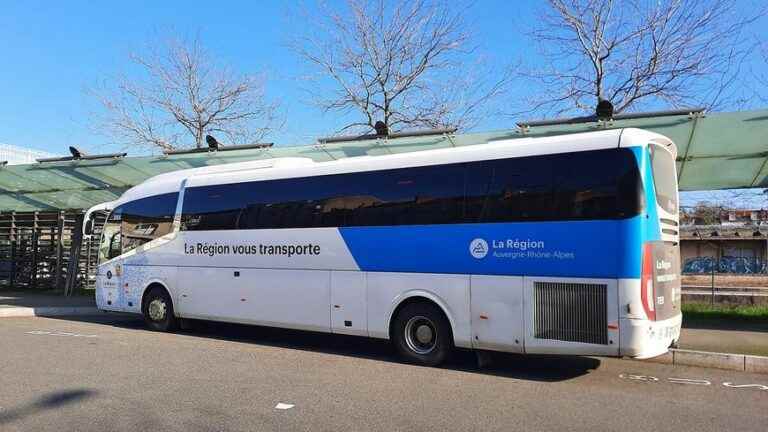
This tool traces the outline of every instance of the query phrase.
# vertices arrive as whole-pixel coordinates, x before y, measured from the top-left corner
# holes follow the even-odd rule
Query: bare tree
[[[759,41],[758,56],[759,71],[755,73],[753,72],[757,89],[753,89],[754,94],[758,100],[762,103],[768,102],[768,73],[764,71],[768,68],[768,43],[761,40]]]
[[[330,93],[311,92],[312,101],[324,110],[352,114],[357,118],[340,130],[371,130],[379,120],[390,130],[424,127],[470,127],[477,122],[491,100],[502,93],[510,78],[508,73],[490,75],[483,59],[478,56],[461,10],[457,10],[446,0],[348,0],[343,10],[332,10],[321,4],[321,13],[306,18],[305,31],[291,42],[291,48],[315,70],[314,80],[330,80]]]
[[[130,54],[130,60],[140,74],[131,76],[125,75],[90,91],[100,102],[104,112],[96,117],[95,127],[123,146],[140,146],[169,150],[182,147],[201,147],[205,145],[205,135],[224,136],[221,140],[234,144],[248,144],[260,141],[280,124],[276,103],[268,101],[264,93],[264,78],[257,76],[233,73],[229,68],[218,66],[196,38],[190,41],[171,39],[157,49],[148,49],[146,54]]]
[[[527,109],[558,115],[582,111],[592,111],[599,100],[608,100],[613,104],[615,113],[646,108],[655,105],[702,105],[708,108],[718,108],[739,98],[733,89],[742,60],[752,49],[744,30],[764,12],[759,11],[747,16],[736,13],[736,0],[549,0],[538,27],[530,33],[543,55],[545,66],[526,71],[526,75],[538,83],[538,94],[530,98]]]
[[[697,225],[712,225],[719,224],[721,219],[721,215],[725,208],[721,205],[717,205],[707,201],[699,201],[691,210],[692,217]]]

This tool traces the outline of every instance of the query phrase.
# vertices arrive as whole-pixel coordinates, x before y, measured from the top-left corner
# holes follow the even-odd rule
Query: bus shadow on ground
[[[398,363],[403,363],[390,343],[384,340],[361,337],[247,325],[193,320],[187,320],[184,328],[179,333],[191,336],[290,349],[339,355]],[[578,356],[523,355],[494,352],[483,352],[483,367],[479,367],[477,354],[473,351],[464,349],[457,349],[448,361],[439,367],[446,369],[518,379],[546,382],[558,382],[572,379],[585,375],[599,367],[601,363],[598,358]],[[123,315],[110,318],[110,314],[103,318],[91,319],[84,317],[74,317],[69,319],[102,323],[121,328],[142,330],[147,331],[141,318]]]
[[[187,334],[215,339],[236,341],[283,348],[319,352],[398,363],[403,363],[390,343],[384,340],[361,337],[224,323],[195,321],[190,330],[184,330]],[[584,375],[599,367],[601,360],[589,357],[569,356],[531,356],[492,352],[483,352],[485,358],[483,367],[478,367],[478,359],[474,351],[463,349],[457,349],[441,368],[473,373],[477,373],[509,378],[548,382],[564,381]]]

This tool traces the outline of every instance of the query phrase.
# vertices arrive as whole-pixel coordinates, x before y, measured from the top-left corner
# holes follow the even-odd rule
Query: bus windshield
[[[649,145],[650,155],[655,189],[658,203],[667,213],[676,213],[678,205],[677,198],[676,169],[675,161],[670,153],[657,145]]]

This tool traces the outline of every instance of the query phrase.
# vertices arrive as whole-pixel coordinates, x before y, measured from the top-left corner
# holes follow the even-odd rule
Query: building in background
[[[706,217],[689,214],[687,218],[681,217],[681,259],[684,273],[722,273],[755,274],[768,272],[766,265],[768,261],[768,211],[764,209],[740,209],[736,210],[718,209]],[[702,218],[714,223],[702,224]]]
[[[768,225],[768,210],[764,209],[726,209],[719,206],[714,206],[700,205],[693,208],[681,209],[680,218],[680,223],[684,226],[699,225],[737,226]]]
[[[6,144],[0,143],[0,162],[5,161],[8,165],[27,164],[36,162],[36,159],[41,158],[46,158],[54,156],[53,154],[44,151],[32,149]]]
[[[718,273],[726,273],[749,274],[766,273],[766,262],[768,258],[768,227],[759,228],[747,226],[686,226],[682,228],[680,237],[681,243],[681,258],[683,266],[683,273]]]
[[[723,210],[720,215],[721,224],[725,226],[744,226],[768,224],[768,210],[762,209],[755,210],[734,209],[730,210]]]

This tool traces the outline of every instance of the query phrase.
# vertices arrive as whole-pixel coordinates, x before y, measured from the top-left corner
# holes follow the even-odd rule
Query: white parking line
[[[619,378],[636,382],[659,383],[664,383],[705,386],[709,386],[713,384],[713,382],[707,379],[696,379],[676,378],[670,377],[663,379],[653,376],[625,373],[619,374]],[[722,386],[727,388],[736,389],[755,389],[764,391],[768,391],[768,386],[760,384],[736,384],[729,382],[723,382]]]
[[[292,404],[288,404],[280,402],[275,407],[275,409],[281,410],[285,410],[293,408],[296,405]]]
[[[711,382],[707,380],[692,379],[676,378],[668,378],[668,382],[676,384],[698,385],[702,385],[706,386],[711,385]]]
[[[58,336],[69,337],[77,337],[94,338],[99,336],[97,335],[93,335],[74,333],[58,331],[52,331],[37,330],[25,332],[25,334],[38,335]]]
[[[746,384],[738,385],[728,382],[724,382],[722,385],[726,387],[739,389],[740,388],[756,388],[756,389],[768,391],[768,386],[764,385],[756,384]]]

